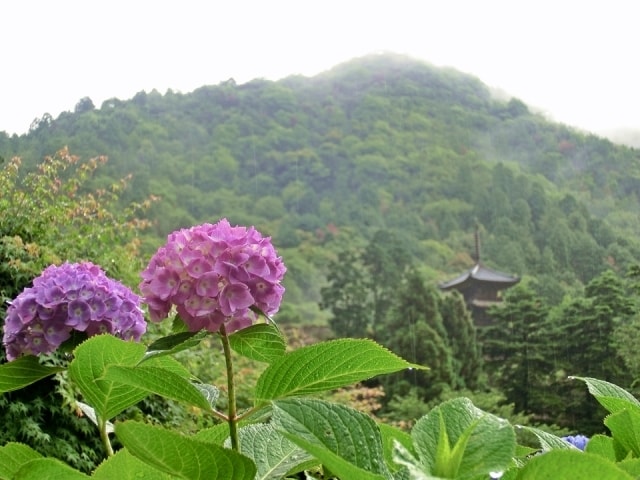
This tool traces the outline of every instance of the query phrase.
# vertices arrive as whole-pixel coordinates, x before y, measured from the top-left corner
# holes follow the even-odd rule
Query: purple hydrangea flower
[[[571,435],[562,437],[563,440],[574,446],[580,450],[584,451],[587,445],[589,438],[583,435]]]
[[[149,307],[151,321],[160,321],[168,316],[171,307],[175,305],[178,313],[191,331],[205,329],[212,332],[218,331],[223,323],[228,333],[250,326],[257,318],[252,308],[256,308],[268,315],[274,315],[278,310],[285,290],[281,284],[286,268],[272,245],[270,237],[264,237],[253,227],[231,226],[225,218],[214,224],[205,224],[173,232],[168,237],[167,243],[158,249],[141,275],[140,291]]]
[[[5,321],[3,341],[8,361],[14,360],[22,355],[48,353],[52,352],[71,336],[72,331],[84,332],[89,336],[102,333],[110,333],[123,339],[139,341],[146,328],[146,324],[140,305],[140,297],[136,295],[126,286],[110,278],[97,266],[89,262],[50,265],[33,282],[33,286],[26,289],[9,304]]]

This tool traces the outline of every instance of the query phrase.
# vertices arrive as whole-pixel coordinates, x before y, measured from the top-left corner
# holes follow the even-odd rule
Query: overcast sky
[[[617,128],[640,128],[640,4],[632,0],[509,0],[395,0],[391,1],[327,0],[237,0],[125,1],[18,0],[2,2],[0,34],[0,132],[25,133],[33,119],[49,112],[55,119],[61,111],[72,110],[79,99],[88,95],[98,108],[106,98],[130,99],[137,91],[155,89],[188,92],[203,85],[215,84],[232,77],[240,84],[259,77],[275,80],[293,74],[313,75],[352,58],[381,51],[405,54],[437,65],[450,66],[479,77],[486,85],[497,87],[548,113],[555,120],[595,132]]]

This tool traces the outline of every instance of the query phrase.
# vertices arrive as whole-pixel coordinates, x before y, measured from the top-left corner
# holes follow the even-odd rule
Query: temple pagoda
[[[474,320],[477,325],[485,325],[490,321],[486,314],[486,309],[501,302],[501,291],[511,287],[520,281],[519,277],[493,270],[483,265],[480,259],[480,246],[478,229],[475,231],[475,266],[453,279],[440,284],[439,288],[444,291],[457,290],[462,294],[465,300]]]

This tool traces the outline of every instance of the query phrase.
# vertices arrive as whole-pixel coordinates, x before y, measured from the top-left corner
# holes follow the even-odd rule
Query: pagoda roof
[[[466,284],[474,283],[477,284],[491,284],[497,288],[507,288],[519,282],[521,278],[491,269],[478,262],[472,268],[455,278],[446,282],[440,283],[439,287],[443,290],[448,290],[454,288],[458,288]]]

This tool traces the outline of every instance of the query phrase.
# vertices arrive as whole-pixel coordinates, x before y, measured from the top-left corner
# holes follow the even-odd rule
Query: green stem
[[[237,413],[237,407],[235,385],[232,362],[230,345],[224,324],[220,327],[220,333],[225,357],[227,378],[228,396],[228,422],[232,449],[239,452],[239,441],[237,427],[238,420]]]
[[[109,438],[107,430],[107,421],[98,418],[98,424],[100,435],[101,440],[106,452],[108,457],[113,456],[114,452],[111,444]]]

